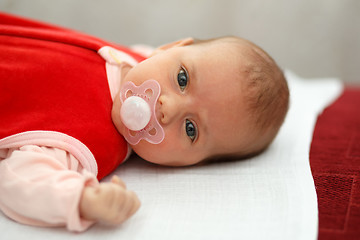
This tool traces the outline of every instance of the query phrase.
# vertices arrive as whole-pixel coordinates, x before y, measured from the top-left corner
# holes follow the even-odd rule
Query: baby
[[[115,67],[119,74],[111,74],[111,67],[107,68],[107,78],[115,78],[113,103],[109,113],[116,128],[120,134],[126,135],[128,130],[121,119],[120,110],[123,104],[120,98],[120,91],[128,81],[140,86],[149,79],[153,79],[159,84],[161,91],[155,106],[156,118],[164,132],[164,139],[157,145],[144,140],[136,144],[130,144],[132,150],[146,161],[167,166],[187,166],[212,161],[246,158],[260,153],[269,146],[276,135],[286,115],[289,95],[286,81],[282,72],[273,60],[261,48],[246,40],[235,37],[224,37],[205,41],[188,38],[159,47],[146,59],[137,64],[130,64],[125,61]],[[141,205],[135,193],[127,189],[119,177],[115,176],[108,182],[99,182],[82,160],[82,155],[89,154],[66,151],[69,147],[64,145],[68,140],[78,146],[82,144],[63,135],[55,134],[56,139],[62,138],[59,147],[43,144],[41,140],[36,144],[25,142],[15,146],[9,145],[5,135],[0,133],[0,208],[9,217],[21,223],[42,226],[64,226],[73,231],[83,231],[96,222],[101,221],[113,224],[120,224],[133,215]],[[37,28],[52,28],[45,25],[33,25]],[[20,188],[25,193],[19,197],[18,192]],[[29,189],[35,192],[29,195],[25,194]],[[102,149],[111,149],[115,146],[106,146]],[[69,62],[69,72],[74,71]],[[37,174],[46,164],[46,169]],[[83,98],[93,97],[84,94]],[[32,186],[29,182],[37,183]],[[31,171],[38,172],[32,175]],[[28,176],[22,179],[23,174]],[[24,196],[29,198],[24,201]]]

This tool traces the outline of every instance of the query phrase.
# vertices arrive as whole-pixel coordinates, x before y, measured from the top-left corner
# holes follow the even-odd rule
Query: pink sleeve
[[[79,202],[84,186],[99,184],[95,176],[84,169],[74,157],[66,151],[54,148],[42,147],[32,145],[24,146],[19,149],[1,150],[0,157],[0,209],[9,217],[18,222],[30,225],[41,226],[65,226],[71,231],[84,231],[94,223],[80,218],[79,213]]]

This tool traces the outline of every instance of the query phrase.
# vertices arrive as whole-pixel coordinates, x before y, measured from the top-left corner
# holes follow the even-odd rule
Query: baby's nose
[[[181,99],[176,99],[175,97],[171,97],[166,95],[161,95],[158,100],[158,109],[157,114],[159,121],[160,122],[164,125],[168,124],[180,117],[182,116],[183,105],[178,101]]]

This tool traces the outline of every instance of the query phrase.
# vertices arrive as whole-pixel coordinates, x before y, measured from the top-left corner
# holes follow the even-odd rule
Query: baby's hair
[[[277,134],[284,120],[288,110],[289,100],[289,92],[288,85],[282,70],[278,66],[274,60],[263,50],[259,47],[252,43],[244,40],[251,46],[247,54],[250,60],[244,71],[246,78],[245,88],[243,92],[248,105],[248,112],[252,115],[252,119],[254,122],[254,126],[262,136],[263,142],[256,151],[262,151],[271,143]]]
[[[256,45],[244,39],[230,36],[231,37],[224,37],[207,40],[195,40],[193,44],[203,44],[221,42],[230,43],[234,49],[234,53],[238,53],[242,63],[238,70],[239,76],[239,80],[243,81],[241,92],[243,99],[246,103],[247,109],[252,125],[252,132],[258,136],[249,145],[235,153],[225,154],[215,156],[211,156],[208,160],[213,161],[223,159],[229,160],[246,158],[256,155],[266,149],[276,136],[285,118],[288,109],[289,99],[289,92],[287,82],[282,71],[275,62],[266,52]]]

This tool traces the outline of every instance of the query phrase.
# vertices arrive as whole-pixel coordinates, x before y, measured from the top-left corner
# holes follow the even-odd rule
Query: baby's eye
[[[184,90],[186,87],[188,83],[188,74],[186,70],[182,67],[179,72],[177,78],[178,83],[180,87],[181,91],[185,91]]]
[[[185,130],[188,137],[190,138],[193,143],[197,136],[197,131],[195,126],[191,121],[186,119],[185,126]]]

